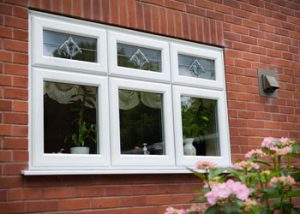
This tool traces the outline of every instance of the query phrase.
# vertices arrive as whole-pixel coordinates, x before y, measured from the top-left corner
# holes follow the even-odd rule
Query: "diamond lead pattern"
[[[189,66],[188,70],[192,72],[194,75],[199,76],[202,74],[200,73],[206,73],[207,71],[205,69],[197,59],[196,58],[190,66]]]
[[[64,54],[66,57],[70,57],[71,59],[79,53],[82,53],[82,50],[80,48],[72,38],[71,35],[59,48],[59,52],[60,54]]]
[[[149,64],[149,61],[142,51],[139,49],[130,57],[129,61],[133,63],[141,69],[147,64]]]

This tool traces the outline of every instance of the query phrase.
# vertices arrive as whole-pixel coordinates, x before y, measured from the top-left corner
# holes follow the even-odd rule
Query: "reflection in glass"
[[[121,152],[123,154],[157,155],[165,155],[165,148],[163,132],[163,116],[162,101],[163,99],[162,94],[127,90],[119,89],[119,103],[120,125],[120,130]]]
[[[97,152],[97,87],[45,81],[44,84],[44,153],[73,153],[71,147],[88,147],[89,152],[87,153],[94,154],[98,153]]]
[[[184,155],[203,156],[220,156],[219,145],[219,138],[217,120],[218,122],[217,113],[217,101],[208,99],[197,98],[188,96],[181,96],[181,107],[183,135],[184,143],[183,141],[184,151]]]
[[[97,45],[97,39],[84,37],[80,36],[63,33],[45,30],[43,32],[43,52],[45,56],[50,56],[69,59],[84,61],[93,62],[97,62],[97,53],[96,49]]]
[[[117,45],[118,47],[118,66],[126,67],[131,68],[146,70],[158,72],[161,72],[161,51],[159,50],[155,50],[147,48],[144,48],[136,46],[118,43]]]
[[[178,56],[179,70],[179,74],[184,76],[200,78],[215,80],[215,64],[214,60],[197,57],[184,55],[179,54]]]

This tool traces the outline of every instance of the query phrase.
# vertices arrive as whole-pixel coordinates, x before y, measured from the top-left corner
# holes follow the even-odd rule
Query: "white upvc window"
[[[24,171],[24,175],[60,174],[103,174],[134,173],[188,173],[187,167],[194,167],[197,161],[206,160],[214,162],[220,166],[227,166],[231,163],[223,55],[222,49],[120,28],[31,11],[30,18],[30,156],[29,170]]]

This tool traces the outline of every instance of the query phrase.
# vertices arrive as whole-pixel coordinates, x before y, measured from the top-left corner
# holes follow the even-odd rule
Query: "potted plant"
[[[72,143],[73,147],[70,148],[70,154],[89,154],[90,148],[86,146],[87,141],[90,140],[96,143],[96,124],[88,121],[86,113],[87,108],[95,108],[96,95],[90,87],[80,86],[77,94],[72,96],[72,102],[75,106],[72,109],[77,115],[73,123],[74,131],[69,136],[65,138],[65,142],[69,141]]]

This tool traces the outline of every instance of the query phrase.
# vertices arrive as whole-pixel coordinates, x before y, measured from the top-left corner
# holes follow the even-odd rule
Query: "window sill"
[[[30,176],[51,175],[99,175],[108,174],[106,175],[113,174],[187,174],[192,173],[187,169],[182,168],[178,169],[110,169],[102,170],[104,169],[98,170],[100,169],[94,170],[43,170],[22,170],[22,175],[26,176]]]

